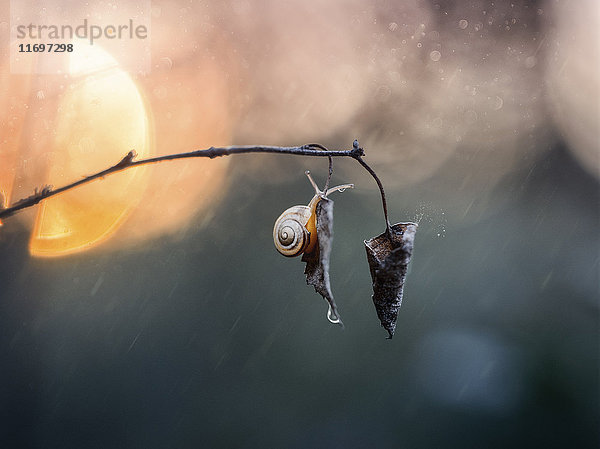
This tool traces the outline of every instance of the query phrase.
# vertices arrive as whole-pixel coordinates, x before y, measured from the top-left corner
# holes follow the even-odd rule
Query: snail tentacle
[[[342,192],[347,189],[350,188],[354,188],[354,184],[344,184],[342,185],[336,186],[328,189],[325,193],[325,197],[326,197],[331,193],[337,191]]]
[[[308,178],[311,184],[315,190],[315,194],[321,196],[323,193],[319,188],[318,186],[312,177],[310,171],[306,169],[305,174]]]
[[[345,184],[330,188],[325,191],[321,191],[308,170],[305,173],[315,190],[315,194],[307,206],[293,206],[282,213],[276,221],[273,230],[273,237],[276,248],[281,254],[287,257],[294,257],[304,253],[311,253],[317,248],[316,215],[316,207],[320,200],[326,198],[329,193],[339,191],[341,192],[348,188],[353,188],[354,184]]]

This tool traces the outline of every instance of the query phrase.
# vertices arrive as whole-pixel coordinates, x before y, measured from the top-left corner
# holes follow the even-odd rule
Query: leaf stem
[[[323,192],[324,192],[326,196],[329,189],[330,181],[332,176],[333,170],[333,161],[331,156],[329,156],[328,159],[328,177],[327,177]]]
[[[385,194],[384,189],[382,183],[379,178],[374,171],[359,155],[353,158],[358,161],[372,176],[375,180],[379,188],[381,196],[384,215],[385,220],[386,224],[386,232],[387,236],[391,239],[391,226],[388,217],[387,203]]]

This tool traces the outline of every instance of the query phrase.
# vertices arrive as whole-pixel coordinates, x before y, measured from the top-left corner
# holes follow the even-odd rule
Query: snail
[[[343,191],[348,188],[353,188],[354,184],[346,184],[338,186],[321,191],[312,178],[308,170],[305,173],[315,190],[315,194],[307,206],[301,205],[294,206],[289,208],[281,214],[274,224],[273,235],[275,246],[279,253],[287,257],[294,257],[304,253],[309,254],[313,252],[317,246],[316,217],[316,207],[320,200],[327,197],[331,193],[337,191]]]

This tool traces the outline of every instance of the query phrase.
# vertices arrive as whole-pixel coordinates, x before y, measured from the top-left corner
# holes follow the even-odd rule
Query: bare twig
[[[325,189],[327,191],[332,172],[332,157],[350,157],[357,160],[373,177],[376,181],[380,190],[386,224],[386,232],[390,233],[390,226],[388,218],[386,200],[383,185],[373,170],[363,161],[364,152],[355,139],[352,150],[329,150],[321,144],[315,143],[292,147],[264,146],[244,146],[212,147],[207,149],[150,158],[135,161],[136,153],[132,150],[116,164],[104,170],[54,190],[51,186],[45,186],[40,190],[36,189],[34,194],[20,200],[9,207],[4,207],[0,203],[0,219],[11,216],[23,209],[34,206],[43,200],[92,181],[126,169],[138,166],[172,160],[179,159],[202,157],[213,158],[237,154],[254,153],[271,153],[307,156],[328,157],[329,163],[329,173]]]

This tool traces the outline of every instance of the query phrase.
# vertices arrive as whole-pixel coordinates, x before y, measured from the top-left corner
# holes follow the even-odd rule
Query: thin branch
[[[310,144],[292,147],[264,146],[246,146],[212,147],[207,149],[150,158],[135,161],[136,153],[131,151],[115,165],[104,170],[54,190],[51,186],[44,186],[40,191],[36,189],[33,195],[18,201],[9,207],[3,208],[0,203],[0,219],[8,217],[23,209],[33,206],[46,199],[89,182],[132,167],[178,159],[202,157],[213,158],[237,154],[254,153],[271,153],[307,156],[328,157],[329,163],[329,172],[325,192],[328,187],[332,172],[332,157],[350,157],[356,160],[373,176],[380,190],[386,226],[386,233],[390,233],[390,224],[388,218],[387,205],[382,183],[375,173],[362,158],[364,152],[355,139],[352,150],[330,150],[319,144]]]
[[[372,176],[375,180],[379,188],[382,200],[383,211],[386,224],[386,233],[389,239],[391,236],[391,226],[388,217],[387,203],[383,185],[381,181],[374,171],[362,158],[364,151],[360,148],[357,140],[355,140],[353,144],[353,148],[359,150],[355,155],[351,156],[360,163]]]

